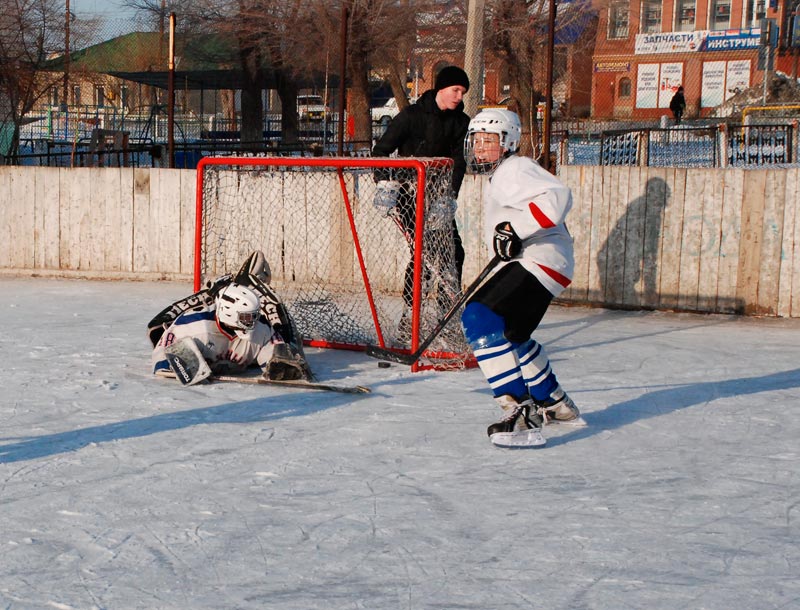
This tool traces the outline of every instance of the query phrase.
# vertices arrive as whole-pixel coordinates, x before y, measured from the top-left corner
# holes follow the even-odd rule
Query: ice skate
[[[502,420],[489,426],[487,432],[493,444],[503,447],[531,447],[544,445],[547,441],[540,433],[541,417],[535,412],[531,419],[530,411],[533,404],[530,399],[519,401],[508,395],[497,397],[496,401],[506,414]]]
[[[586,422],[581,416],[579,409],[568,395],[559,387],[551,395],[550,399],[542,402],[537,402],[537,412],[541,417],[545,425],[551,423],[564,424],[574,426],[587,426]]]

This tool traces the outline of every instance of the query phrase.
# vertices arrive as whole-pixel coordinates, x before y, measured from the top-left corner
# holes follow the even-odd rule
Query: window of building
[[[81,105],[81,91],[79,85],[74,85],[72,88],[72,104],[76,106]]]
[[[709,18],[709,29],[714,30],[722,30],[730,28],[731,6],[731,0],[712,0],[711,12]]]
[[[743,26],[744,28],[753,27],[758,27],[760,24],[760,20],[766,18],[765,5],[765,0],[747,0],[746,5],[747,8],[744,15]]]
[[[627,1],[613,0],[609,7],[609,25],[608,38],[612,39],[627,38],[629,34],[629,4]]]
[[[123,108],[127,108],[129,104],[129,90],[127,85],[120,85],[120,103]]]
[[[103,85],[95,85],[94,90],[94,102],[95,106],[100,107],[105,107],[105,93]]]
[[[643,0],[641,12],[642,17],[641,22],[641,33],[656,33],[661,32],[662,6],[663,2],[660,0]]]
[[[696,0],[679,0],[676,2],[675,31],[692,31],[695,29],[696,7]]]
[[[618,98],[627,98],[631,97],[632,87],[630,78],[625,77],[619,80],[619,85]]]

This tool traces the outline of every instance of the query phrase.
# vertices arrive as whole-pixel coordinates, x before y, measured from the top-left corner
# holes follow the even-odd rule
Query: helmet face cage
[[[226,287],[217,298],[217,318],[220,323],[235,329],[248,330],[253,328],[259,316],[260,306],[260,300],[257,294],[250,288],[235,283]]]
[[[470,122],[464,145],[464,156],[467,163],[467,169],[472,173],[492,173],[504,158],[518,151],[521,135],[521,128],[518,116],[513,112],[503,109],[485,109],[478,113]],[[495,161],[491,162],[479,162],[475,159],[474,146],[475,136],[479,133],[493,133],[498,135],[502,155]]]

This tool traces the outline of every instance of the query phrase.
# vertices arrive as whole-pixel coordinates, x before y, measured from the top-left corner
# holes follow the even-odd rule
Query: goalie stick
[[[361,394],[370,393],[371,389],[365,386],[358,385],[352,386],[346,386],[301,380],[273,380],[262,377],[248,376],[218,375],[210,376],[209,380],[213,382],[233,382],[247,384],[282,386],[291,388],[335,392],[353,394]]]
[[[398,352],[375,345],[368,345],[365,351],[368,356],[407,365],[414,364],[458,311],[477,290],[485,279],[501,260],[496,254],[464,292],[454,303],[425,340],[420,344],[415,352],[407,354]]]

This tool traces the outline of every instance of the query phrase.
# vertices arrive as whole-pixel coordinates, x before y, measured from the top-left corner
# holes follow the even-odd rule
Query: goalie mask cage
[[[255,250],[262,250],[271,269],[271,285],[282,298],[307,346],[362,349],[369,343],[411,354],[445,315],[462,290],[457,271],[452,226],[455,212],[451,186],[452,160],[441,158],[247,158],[204,158],[198,163],[194,276],[195,292],[208,280],[236,271],[244,259]],[[475,364],[458,319],[455,315],[411,370],[461,368]],[[373,205],[377,180],[394,180],[402,184],[398,205],[388,215]]]

